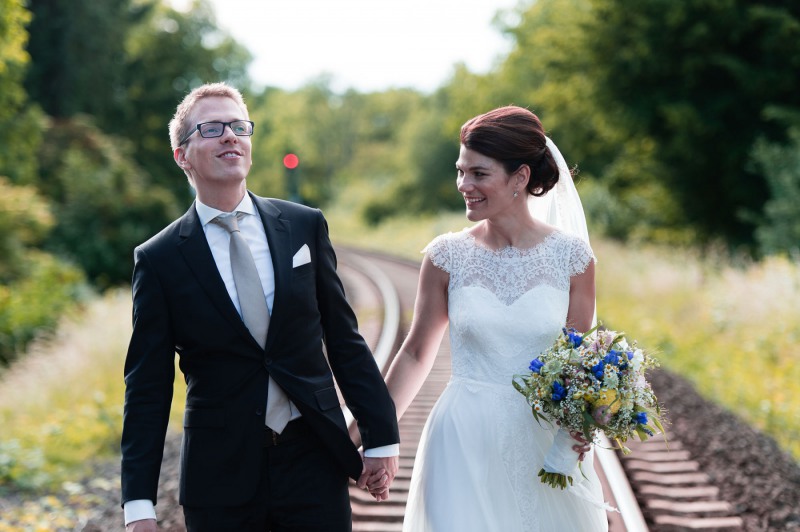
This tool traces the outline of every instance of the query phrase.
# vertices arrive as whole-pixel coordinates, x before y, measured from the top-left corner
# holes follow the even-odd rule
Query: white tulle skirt
[[[421,437],[413,471],[403,530],[407,532],[571,532],[607,531],[608,523],[601,487],[593,466],[593,452],[586,457],[582,469],[586,477],[578,477],[573,488],[563,491],[541,483],[537,475],[557,430],[537,425],[524,399],[511,385],[489,384],[453,377],[429,416]]]

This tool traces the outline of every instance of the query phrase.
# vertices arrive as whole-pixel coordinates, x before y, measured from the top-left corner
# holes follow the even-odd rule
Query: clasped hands
[[[399,466],[399,456],[393,456],[391,457],[363,457],[363,465],[362,472],[357,482],[359,488],[368,490],[378,503],[389,498],[389,489],[397,473]]]

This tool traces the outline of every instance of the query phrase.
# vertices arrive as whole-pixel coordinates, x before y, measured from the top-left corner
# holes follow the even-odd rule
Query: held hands
[[[389,489],[399,468],[399,460],[398,456],[376,458],[365,457],[362,473],[357,482],[359,488],[368,490],[378,503],[389,498]]]

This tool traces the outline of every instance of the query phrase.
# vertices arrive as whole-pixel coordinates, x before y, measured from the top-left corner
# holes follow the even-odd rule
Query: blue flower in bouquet
[[[597,380],[602,381],[604,376],[605,368],[605,363],[602,361],[597,364],[593,366],[591,370]]]
[[[573,348],[578,348],[582,345],[583,341],[583,337],[573,328],[568,329],[564,328],[562,330],[564,334],[567,338]]]
[[[647,413],[645,412],[637,412],[635,416],[635,421],[639,424],[643,425],[647,425],[648,421]]]
[[[566,396],[567,392],[566,388],[559,382],[555,381],[552,386],[552,401],[559,401],[563,400]]]
[[[607,364],[619,365],[620,361],[620,352],[615,350],[611,349],[608,353],[604,358],[604,362]]]
[[[538,358],[532,360],[529,367],[530,371],[537,374],[541,372],[542,366],[543,368],[545,364]]]

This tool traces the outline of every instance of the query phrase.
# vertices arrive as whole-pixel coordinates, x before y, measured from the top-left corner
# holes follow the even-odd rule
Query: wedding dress
[[[531,360],[553,343],[566,321],[569,299],[570,276],[583,272],[594,257],[588,243],[576,236],[558,230],[548,235],[543,242],[528,250],[509,247],[496,251],[480,246],[466,230],[439,236],[426,248],[434,265],[449,273],[448,308],[453,376],[432,411],[422,433],[413,470],[403,530],[407,532],[603,532],[609,528],[601,488],[593,467],[593,452],[588,453],[581,467],[586,478],[579,475],[575,480],[579,490],[560,490],[541,483],[537,475],[558,428],[537,425],[523,396],[512,385],[512,377],[527,370]]]

